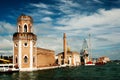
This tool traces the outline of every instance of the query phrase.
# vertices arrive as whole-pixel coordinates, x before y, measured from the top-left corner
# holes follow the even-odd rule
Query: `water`
[[[61,68],[49,70],[38,71],[30,72],[19,72],[8,74],[9,73],[4,73],[0,74],[0,80],[120,80],[120,64],[113,63],[109,63],[111,64],[108,64],[100,66],[84,66],[74,67],[68,68],[70,67],[65,68]]]

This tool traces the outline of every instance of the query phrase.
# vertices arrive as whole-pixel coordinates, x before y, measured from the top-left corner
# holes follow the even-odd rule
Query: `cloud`
[[[16,29],[14,26],[14,25],[11,24],[6,22],[0,22],[0,34],[4,34],[5,33],[9,34],[13,33]]]
[[[45,18],[41,19],[41,21],[46,22],[52,21],[53,20],[49,17],[43,17]]]
[[[0,53],[5,55],[5,54],[9,55],[13,54],[12,53],[13,48],[12,50],[13,47],[12,37],[13,33],[16,31],[16,27],[15,29],[14,25],[11,24],[6,22],[0,22],[0,44],[1,42],[0,47]],[[10,54],[8,54],[8,53],[9,53]]]
[[[68,43],[70,47],[71,45],[72,50],[79,51],[82,45],[82,39],[87,37],[85,36],[89,34],[89,33],[93,34],[92,39],[93,44],[92,47],[95,50],[102,49],[103,46],[108,46],[110,45],[117,44],[119,40],[118,33],[119,33],[119,31],[117,32],[114,30],[118,27],[119,29],[120,21],[119,15],[120,13],[120,9],[112,9],[108,10],[102,9],[98,9],[97,12],[95,12],[91,14],[87,15],[88,14],[80,14],[79,12],[77,13],[74,12],[75,9],[73,9],[82,6],[77,3],[71,1],[67,1],[61,0],[59,4],[58,2],[57,8],[54,9],[58,9],[60,12],[67,14],[57,18],[55,22],[54,19],[53,19],[49,17],[44,17],[40,20],[43,21],[54,21],[55,24],[58,24],[56,25],[49,23],[50,22],[44,24],[44,23],[34,25],[37,26],[35,27],[39,26],[39,30],[37,27],[37,30],[34,32],[40,32],[36,34],[40,34],[41,36],[45,35],[43,36],[49,37],[49,39],[46,39],[42,37],[44,39],[39,39],[37,40],[42,40],[40,41],[42,42],[38,41],[39,46],[42,47],[47,48],[51,48],[49,47],[50,45],[52,50],[53,49],[58,52],[55,53],[58,53],[60,51],[62,46],[58,46],[61,44],[63,44],[59,41],[60,44],[54,42],[56,41],[51,39],[54,38],[57,36],[57,38],[58,38],[57,34],[60,33],[66,32],[68,37]],[[45,11],[49,11],[53,13],[55,12],[51,11],[47,8],[48,10]],[[118,38],[112,38],[112,36],[114,36],[118,37]],[[72,44],[75,40],[77,43]],[[59,39],[60,38],[62,39],[62,35],[61,37],[59,35]],[[52,31],[49,30],[52,28]],[[99,0],[95,1],[97,2]],[[54,7],[56,6],[55,4]],[[54,29],[54,34],[53,32]],[[76,36],[77,38],[74,37]],[[79,43],[81,44],[78,44]]]
[[[10,35],[6,35],[8,36],[0,36],[0,42],[1,42],[0,46],[0,50],[7,50],[5,51],[10,50],[11,50],[13,45],[12,38],[12,36]]]
[[[74,2],[71,0],[60,0],[58,6],[55,7],[59,7],[58,8],[62,13],[69,14],[74,12],[72,11],[77,11],[72,8],[76,8],[80,7],[80,4],[76,3],[78,2]]]
[[[29,4],[34,7],[41,8],[48,8],[48,5],[41,3],[36,3],[38,4],[33,3]]]
[[[103,4],[103,2],[99,0],[92,0],[98,3]]]
[[[62,41],[63,43],[62,38],[52,37],[44,37],[38,36],[37,44],[38,42],[37,46],[42,48],[54,50],[56,53],[63,51],[63,47],[61,46],[63,46]]]
[[[32,7],[34,9],[30,11],[32,12],[30,13],[34,13],[34,15],[39,15],[37,14],[41,15],[39,14],[46,15],[50,15],[55,14],[51,11],[50,10],[51,6],[49,5],[47,5],[43,3],[31,3],[30,2],[29,7]]]
[[[30,3],[29,5],[25,5],[29,7],[22,8],[25,13],[26,14],[32,16],[34,21],[34,33],[37,34],[38,39],[37,41],[38,47],[55,50],[56,53],[62,52],[63,50],[63,40],[62,42],[64,32],[68,34],[67,35],[68,46],[70,46],[72,51],[77,51],[79,52],[82,46],[83,40],[85,38],[89,39],[88,38],[88,34],[91,33],[92,35],[91,39],[92,37],[91,43],[92,41],[92,47],[95,53],[101,52],[101,54],[96,54],[99,56],[104,53],[105,49],[111,48],[111,45],[117,46],[119,46],[115,44],[118,44],[120,40],[119,38],[120,32],[119,34],[120,26],[120,18],[119,13],[120,15],[120,9],[118,8],[109,8],[109,10],[107,9],[109,6],[106,7],[105,2],[100,0],[94,0],[90,1],[86,0],[87,1],[77,0],[78,1],[70,0],[61,0],[57,1],[57,3],[50,4],[39,2],[41,3]],[[3,50],[7,49],[11,49],[12,47],[12,37],[8,36],[5,36],[5,34],[7,34],[12,35],[16,30],[16,28],[12,24],[5,22],[0,22],[0,36],[1,42],[5,44],[5,45],[0,44],[1,48],[3,45]],[[110,53],[106,51],[108,55]],[[95,4],[99,4],[99,6],[97,5]],[[4,36],[2,35],[3,33],[4,35]]]
[[[120,20],[120,19],[117,18],[120,18],[119,13],[120,15],[120,9],[114,9],[106,11],[104,9],[100,9],[99,11],[98,9],[98,13],[94,13],[94,14],[88,16],[84,15],[78,15],[78,14],[75,16],[71,18],[68,17],[64,18],[64,17],[59,19],[57,22],[59,24],[65,25],[66,26],[58,27],[55,29],[63,30],[67,30],[78,29],[88,27],[89,28],[90,27],[94,27],[94,28],[98,26],[102,27],[103,25],[103,28],[106,24],[108,26],[109,25],[111,27],[118,26],[120,23],[119,24]]]

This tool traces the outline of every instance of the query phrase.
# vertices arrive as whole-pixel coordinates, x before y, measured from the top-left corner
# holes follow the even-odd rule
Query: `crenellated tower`
[[[33,20],[30,16],[24,15],[22,15],[18,17],[17,22],[17,32],[13,34],[13,41],[14,43],[13,50],[14,48],[13,52],[14,50],[13,55],[13,64],[19,65],[18,66],[21,72],[22,71],[28,71],[32,70],[37,67],[37,56],[36,45],[37,37],[33,32]]]

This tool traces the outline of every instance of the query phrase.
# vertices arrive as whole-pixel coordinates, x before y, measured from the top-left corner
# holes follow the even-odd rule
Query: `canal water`
[[[87,66],[71,67],[62,68],[47,70],[38,71],[30,72],[24,72],[8,73],[0,73],[0,80],[120,80],[120,62],[119,64],[117,63],[111,63],[109,64],[108,64],[100,66]]]

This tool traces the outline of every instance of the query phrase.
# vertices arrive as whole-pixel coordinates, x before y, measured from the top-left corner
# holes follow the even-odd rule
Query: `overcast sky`
[[[54,50],[56,54],[57,54],[63,51],[63,44],[62,46],[63,40],[63,33],[67,33],[67,43],[71,50],[71,51],[75,51],[80,52],[85,37],[88,41],[88,35],[91,34],[92,52],[92,56],[94,57],[107,56],[111,58],[109,59],[120,59],[120,0],[0,0],[0,54],[2,54],[6,53],[7,55],[11,55],[13,51],[13,43],[12,39],[13,35],[16,31],[17,27],[16,23],[17,21],[16,19],[22,14],[30,15],[33,19],[34,21],[33,25],[34,29],[34,33],[37,34],[37,38],[38,38],[37,42],[37,46],[43,48],[50,49]]]

